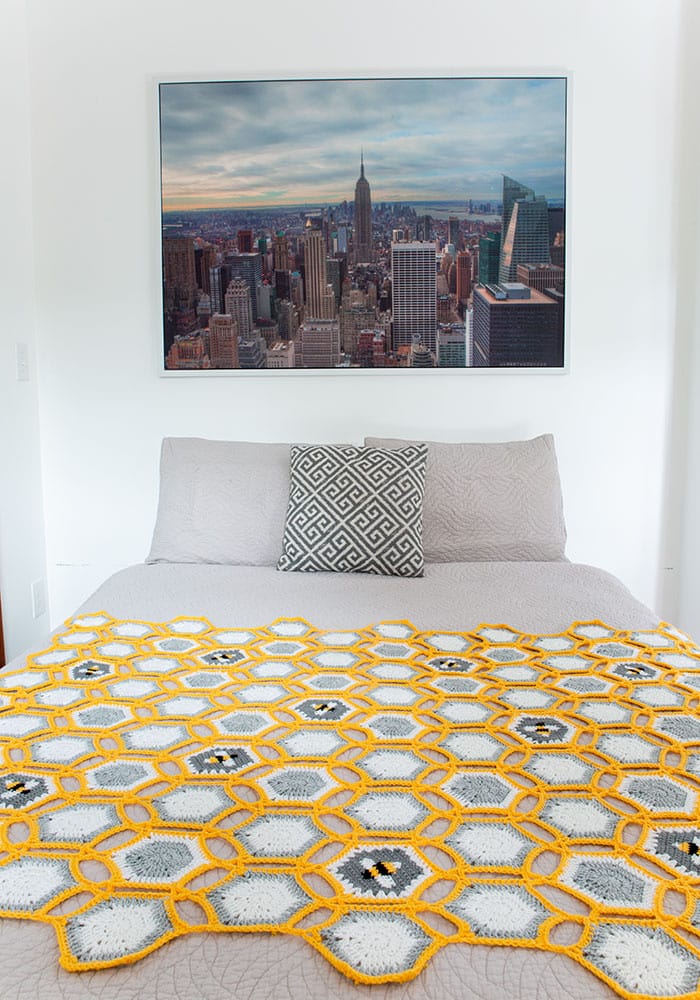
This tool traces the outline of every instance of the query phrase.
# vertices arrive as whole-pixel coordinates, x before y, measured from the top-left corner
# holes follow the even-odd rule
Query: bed
[[[149,559],[108,579],[52,638],[52,644],[0,672],[0,731],[4,786],[0,782],[0,968],[6,1000],[133,1000],[360,998],[415,1000],[601,1000],[621,996],[697,997],[700,980],[700,832],[698,828],[700,651],[687,636],[662,623],[607,572],[566,561],[561,494],[552,439],[495,445],[448,445],[368,439],[363,448],[314,446],[291,447],[169,438],[163,443],[159,510]],[[371,508],[352,530],[362,536],[328,548],[330,510],[311,514],[307,497],[359,455],[362,463],[401,463],[402,487],[392,477],[379,513]],[[377,558],[377,540],[367,539],[380,520],[394,543],[378,570],[353,572],[337,560]],[[347,485],[354,510],[361,508],[361,469]]]

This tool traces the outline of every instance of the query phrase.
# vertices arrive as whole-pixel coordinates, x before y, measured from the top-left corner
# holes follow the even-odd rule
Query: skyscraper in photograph
[[[340,363],[340,338],[339,323],[337,319],[318,319],[310,318],[303,323],[299,329],[298,339],[300,346],[300,355],[301,367],[308,368],[334,368]]]
[[[257,292],[258,306],[258,321],[262,324],[268,324],[272,321],[273,307],[273,302],[275,294],[272,285],[265,282],[258,286]]]
[[[419,217],[416,223],[416,239],[419,241],[426,241],[431,240],[432,234],[432,220],[431,216],[426,214]]]
[[[438,326],[436,355],[438,367],[465,367],[467,359],[466,326],[462,323]]]
[[[242,369],[261,369],[266,367],[266,343],[264,337],[260,336],[253,336],[248,339],[241,338],[238,345],[239,353],[239,364]]]
[[[231,281],[235,278],[241,278],[245,280],[250,290],[253,319],[257,318],[257,288],[262,282],[262,259],[260,253],[248,253],[246,254],[229,254],[223,263],[210,269],[210,292],[213,312],[225,312],[225,293]]]
[[[359,332],[356,356],[357,363],[362,367],[376,367],[383,368],[387,366],[386,342],[386,332],[380,328],[369,328]]]
[[[306,296],[306,317],[316,319],[331,319],[335,317],[336,309],[336,301],[334,292],[328,283],[326,257],[326,247],[322,232],[313,227],[310,219],[307,223],[304,245],[305,282]]]
[[[501,245],[498,282],[515,282],[518,264],[530,262],[550,263],[550,221],[547,201],[544,197],[536,195],[532,189],[509,177],[504,175],[503,180],[503,201]]]
[[[550,245],[554,244],[558,236],[564,233],[565,227],[565,211],[563,207],[555,206],[548,206],[549,229]]]
[[[199,289],[208,294],[210,289],[210,269],[216,264],[216,249],[212,246],[205,246],[201,248],[195,248],[195,258],[196,278],[197,284]]]
[[[548,289],[564,290],[564,268],[553,264],[526,263],[517,265],[516,281],[541,291]]]
[[[518,283],[475,288],[473,299],[473,353],[472,364],[476,367],[556,367],[563,365],[564,355],[562,297],[554,293],[554,298]]]
[[[450,294],[439,291],[436,298],[436,318],[438,323],[450,323],[453,313],[453,301]]]
[[[430,368],[435,367],[435,359],[433,354],[428,347],[422,344],[416,344],[411,349],[409,360],[410,367],[415,368]]]
[[[479,238],[478,282],[483,285],[498,283],[500,263],[501,233],[489,233]]]
[[[341,264],[345,263],[338,258],[332,257],[326,257],[326,270],[328,286],[332,289],[335,297],[336,309],[339,304],[341,297],[341,288],[342,280],[341,273],[342,269]]]
[[[278,328],[281,339],[286,340],[293,340],[296,335],[298,324],[297,310],[293,303],[287,299],[283,299],[278,303],[277,312]]]
[[[273,274],[273,283],[275,291],[275,296],[278,301],[291,299],[291,272],[275,270]]]
[[[365,176],[363,156],[361,154],[361,172],[355,187],[354,210],[354,254],[356,263],[372,262],[372,216],[370,186]]]
[[[548,211],[546,198],[537,196],[530,196],[516,200],[513,204],[507,229],[503,235],[499,276],[499,283],[516,281],[518,264],[531,262],[542,263],[550,263]]]
[[[202,293],[198,298],[196,311],[198,327],[204,329],[208,326],[211,315],[211,299],[206,293]]]
[[[194,303],[194,298],[197,287],[195,260],[195,249],[193,240],[188,237],[164,237],[163,242],[163,267],[165,294],[165,306],[169,309],[189,309]]]
[[[235,278],[228,286],[225,295],[225,313],[232,317],[236,324],[239,336],[246,339],[253,333],[253,320],[252,307],[249,286],[243,278]]]
[[[456,295],[459,303],[466,303],[471,293],[472,256],[469,251],[458,251],[456,262]]]
[[[391,245],[393,324],[393,346],[395,350],[402,346],[423,345],[434,353],[436,344],[436,255],[434,242],[398,242]]]
[[[375,322],[375,309],[367,305],[352,305],[342,306],[339,314],[341,344],[342,350],[351,358],[355,358],[358,346],[360,332],[367,329],[373,329]]]
[[[249,253],[253,252],[253,233],[252,229],[239,229],[237,235],[237,244],[239,253]]]
[[[338,226],[337,235],[337,252],[345,254],[348,250],[348,225],[344,223]]]
[[[289,249],[287,237],[283,232],[278,232],[273,239],[273,266],[275,271],[289,271]]]
[[[210,318],[209,331],[209,351],[212,368],[227,369],[239,368],[238,349],[238,331],[236,321],[230,314],[216,314]]]
[[[231,280],[230,271],[225,269],[225,265],[218,265],[211,266],[209,284],[210,288],[211,310],[212,314],[224,312],[224,296],[227,285]]]
[[[204,339],[200,332],[184,335],[176,335],[165,357],[165,366],[167,370],[207,370],[210,366],[209,358],[205,351]]]
[[[504,239],[508,228],[513,208],[516,201],[523,198],[534,197],[535,192],[531,189],[510,177],[503,175],[503,190],[502,199],[503,203],[502,220],[502,234]]]
[[[291,369],[295,368],[295,345],[294,341],[283,340],[274,342],[268,350],[266,360],[266,367],[269,369]]]
[[[257,290],[262,281],[262,257],[258,252],[234,254],[226,259],[229,266],[231,278],[241,278],[246,281],[250,292],[251,307],[254,321],[258,317],[257,302]]]

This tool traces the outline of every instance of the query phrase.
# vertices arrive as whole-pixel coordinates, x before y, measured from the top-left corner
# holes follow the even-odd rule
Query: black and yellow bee
[[[394,863],[390,862],[378,861],[367,868],[363,869],[363,878],[368,879],[370,878],[375,879],[381,876],[393,875],[398,870],[398,866]]]

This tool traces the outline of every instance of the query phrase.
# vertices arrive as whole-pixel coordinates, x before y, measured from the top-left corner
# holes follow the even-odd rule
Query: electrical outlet
[[[44,578],[31,583],[31,592],[33,616],[36,620],[47,612],[46,590],[46,586]]]

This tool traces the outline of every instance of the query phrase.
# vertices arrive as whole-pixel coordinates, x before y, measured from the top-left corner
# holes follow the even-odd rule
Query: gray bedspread
[[[113,576],[79,609],[81,613],[102,610],[113,616],[160,622],[181,615],[204,616],[218,626],[256,627],[280,617],[304,617],[317,627],[347,629],[387,620],[409,620],[418,628],[470,629],[483,622],[507,624],[528,632],[560,631],[574,621],[599,619],[616,628],[654,628],[659,620],[610,575],[589,566],[561,563],[430,564],[423,579],[411,580],[349,575],[279,573],[273,568],[159,564],[134,566]],[[527,949],[457,945],[442,949],[416,979],[406,984],[355,986],[302,941],[274,934],[194,934],[173,941],[134,965],[95,972],[67,973],[58,966],[58,950],[51,927],[27,921],[0,920],[0,997],[4,1000],[197,1000],[354,1000],[595,1000],[616,996],[605,984],[564,956]]]
[[[267,567],[184,564],[137,565],[113,575],[79,610],[104,610],[115,616],[138,616],[151,620],[166,620],[175,615],[197,614],[208,618],[216,625],[257,626],[279,617],[302,616],[320,628],[354,628],[384,620],[409,620],[418,628],[446,628],[467,630],[483,622],[503,622],[526,631],[552,631],[564,628],[574,620],[604,619],[612,626],[624,628],[654,627],[659,620],[614,577],[596,568],[564,562],[509,562],[505,563],[447,563],[427,565],[424,578],[411,579],[364,574],[286,573]]]

